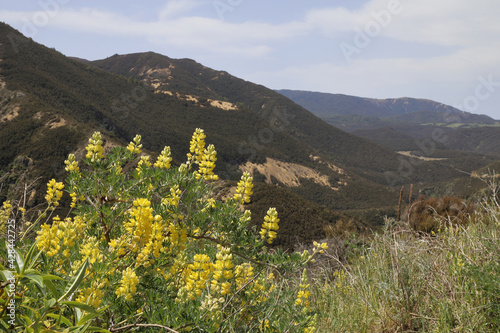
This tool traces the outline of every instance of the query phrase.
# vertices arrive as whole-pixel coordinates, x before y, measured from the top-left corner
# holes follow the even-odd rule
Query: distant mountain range
[[[407,98],[379,99],[365,98],[345,95],[291,90],[278,90],[278,92],[286,96],[332,125],[357,135],[371,140],[394,151],[419,150],[417,141],[425,139],[432,140],[432,133],[438,129],[446,139],[442,142],[434,142],[437,148],[432,151],[434,157],[439,157],[438,154],[445,150],[447,157],[453,151],[487,154],[494,157],[500,157],[500,121],[495,120],[488,116],[469,113],[441,103],[424,99]]]
[[[171,145],[174,161],[178,165],[185,160],[191,136],[196,128],[204,128],[208,141],[216,146],[218,158],[216,172],[224,181],[222,186],[233,186],[244,170],[251,171],[258,184],[251,207],[255,219],[261,218],[269,206],[276,206],[286,217],[288,226],[277,244],[288,245],[323,235],[329,225],[343,225],[360,230],[374,224],[363,212],[370,209],[394,209],[400,193],[393,190],[403,185],[415,184],[415,192],[471,194],[484,184],[462,173],[485,167],[496,160],[491,155],[470,153],[450,154],[444,159],[423,160],[418,156],[404,156],[391,148],[334,127],[283,95],[267,88],[235,77],[226,72],[213,70],[189,59],[174,59],[152,52],[112,56],[103,60],[93,61],[68,57],[26,38],[6,24],[0,23],[0,183],[0,201],[20,195],[26,183],[33,184],[34,189],[28,203],[33,207],[44,201],[44,185],[51,178],[63,179],[63,162],[70,152],[82,157],[88,137],[96,130],[102,131],[108,148],[116,144],[125,145],[137,134],[142,134],[144,146],[154,158],[167,145]],[[392,103],[392,107],[367,100],[346,97],[346,103],[351,100],[360,105],[373,105],[380,112],[391,113],[393,117],[411,114],[412,108],[399,102]],[[410,163],[411,169],[406,169],[406,163]]]
[[[385,123],[433,123],[448,124],[452,123],[469,124],[475,123],[492,125],[498,122],[486,115],[479,115],[465,112],[451,106],[430,100],[404,97],[400,98],[379,99],[367,98],[345,95],[293,90],[276,90],[281,94],[287,97],[323,119],[349,119],[347,116],[362,116],[376,118],[381,122],[377,123],[373,118],[374,123],[378,124]],[[345,124],[345,128],[351,129],[357,126],[355,124]],[[334,123],[338,126],[338,121]]]

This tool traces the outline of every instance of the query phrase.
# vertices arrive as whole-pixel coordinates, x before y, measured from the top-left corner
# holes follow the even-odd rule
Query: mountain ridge
[[[299,90],[290,90],[285,89],[276,91],[291,99],[300,105],[322,118],[327,118],[342,115],[348,115],[367,116],[383,118],[388,118],[418,112],[433,112],[439,115],[431,121],[448,123],[453,122],[476,122],[493,123],[496,121],[488,116],[469,113],[443,103],[427,99],[405,97],[380,99],[360,97],[341,94],[336,94],[315,92]]]

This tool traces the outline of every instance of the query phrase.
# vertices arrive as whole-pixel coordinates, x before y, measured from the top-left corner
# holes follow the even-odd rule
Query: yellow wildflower
[[[260,322],[261,326],[260,324],[260,330],[263,332],[269,332],[270,330],[269,320],[267,319],[265,319]]]
[[[217,180],[218,176],[213,173],[213,169],[215,168],[215,163],[217,159],[216,156],[216,152],[214,147],[211,143],[204,151],[199,162],[199,171],[195,172],[196,179],[202,178],[206,180]]]
[[[101,133],[99,132],[95,132],[89,140],[89,143],[86,148],[87,151],[86,158],[91,159],[91,163],[92,162],[98,161],[104,157],[104,151],[102,145],[102,140]]]
[[[321,244],[316,241],[314,241],[313,244],[314,248],[314,252],[316,253],[318,252],[322,254],[324,253],[324,250],[328,249],[328,247],[327,243],[321,243]]]
[[[194,257],[194,262],[188,266],[189,274],[186,280],[186,289],[188,292],[188,297],[193,300],[202,295],[202,291],[206,287],[206,283],[209,279],[212,271],[212,266],[210,262],[210,258],[205,254],[196,254]]]
[[[149,162],[150,156],[141,156],[141,158],[136,169],[139,174],[143,173],[142,172],[142,169],[145,167],[149,168],[151,165],[150,160]]]
[[[58,202],[61,198],[63,193],[62,192],[62,188],[63,190],[64,186],[62,182],[57,182],[54,178],[47,183],[47,193],[45,197],[46,200],[49,205],[58,206],[60,202]]]
[[[268,244],[271,244],[276,237],[277,237],[277,233],[276,232],[279,228],[278,223],[279,221],[277,213],[276,208],[269,208],[268,212],[264,219],[260,233],[261,237],[263,240],[267,239]]]
[[[7,201],[3,202],[2,208],[0,210],[0,233],[5,233],[10,215],[12,211],[12,206],[9,199],[9,201]]]
[[[164,198],[162,200],[162,204],[165,205],[171,205],[177,207],[180,199],[180,194],[181,196],[182,192],[179,188],[179,185],[175,184],[177,185],[173,185],[170,189],[170,197]]]
[[[237,265],[234,269],[234,273],[236,285],[239,290],[241,288],[252,279],[254,275],[253,268],[250,263],[243,263],[245,264]]]
[[[119,297],[123,296],[126,301],[130,301],[137,290],[136,285],[140,282],[134,270],[129,267],[124,271],[122,273],[122,278],[120,282],[120,287],[114,293]]]
[[[241,204],[248,203],[250,202],[250,196],[254,193],[252,192],[253,184],[253,177],[251,177],[250,173],[246,171],[245,171],[242,176],[240,181],[238,182],[236,192],[234,196],[234,199],[240,201]]]
[[[309,298],[311,294],[309,290],[310,285],[308,282],[307,271],[305,268],[303,271],[300,287],[300,289],[298,292],[297,298],[295,302],[296,306],[302,305],[307,308],[310,305]]]
[[[205,140],[206,136],[204,133],[203,129],[197,128],[193,134],[192,139],[190,143],[190,153],[187,154],[188,160],[192,162],[194,160],[201,163],[202,157],[204,155],[205,145]]]
[[[82,290],[76,300],[78,302],[84,303],[96,309],[100,307],[102,300],[104,297],[104,293],[102,290],[108,283],[108,279],[104,279],[102,282],[94,281],[92,282],[91,286]]]
[[[64,161],[65,165],[66,165],[65,170],[68,172],[77,172],[79,171],[78,162],[76,159],[74,154],[69,154],[68,158],[69,159]]]
[[[171,157],[171,150],[169,146],[166,146],[162,151],[154,165],[154,167],[158,168],[162,168],[169,169],[171,165],[172,158]]]
[[[53,225],[44,224],[41,226],[39,231],[37,231],[37,235],[36,240],[38,249],[41,250],[49,257],[55,256],[59,251],[61,247],[60,242],[63,237],[63,231],[59,228],[60,220],[58,216],[53,218]]]
[[[133,140],[134,141],[130,142],[126,149],[133,153],[139,154],[141,151],[142,146],[141,142],[141,138],[142,139],[140,135],[136,135]]]
[[[102,262],[102,261],[104,257],[99,248],[99,242],[95,236],[91,236],[93,237],[88,238],[86,242],[80,246],[80,250],[79,253],[83,255],[82,260],[89,258],[89,262],[92,264],[96,262]]]
[[[148,243],[152,232],[152,224],[154,220],[153,214],[153,209],[150,207],[151,203],[148,199],[140,198],[133,201],[133,208],[128,212],[131,217],[128,221],[124,223],[124,227],[127,233],[132,236],[135,245],[134,245],[132,250],[135,252],[138,250],[138,246],[141,247]]]
[[[168,231],[170,235],[169,239],[170,243],[170,252],[173,252],[174,249],[179,249],[177,250],[181,251],[185,249],[185,245],[188,240],[187,235],[187,230],[181,226],[170,223],[169,228],[168,226]]]
[[[231,284],[227,280],[231,279],[234,277],[232,268],[235,266],[232,262],[232,255],[229,248],[221,247],[223,246],[218,245],[219,250],[216,255],[216,260],[213,266],[214,268],[212,286],[217,291],[219,288],[218,282],[223,281],[220,287],[220,292],[223,296],[228,294]]]

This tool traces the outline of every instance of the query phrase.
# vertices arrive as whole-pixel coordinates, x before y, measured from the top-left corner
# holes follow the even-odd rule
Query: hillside
[[[500,136],[500,122],[484,115],[480,115],[464,112],[445,104],[423,99],[406,98],[388,99],[374,99],[343,95],[291,90],[279,90],[278,92],[290,98],[334,126],[370,140],[393,151],[407,154],[404,156],[424,156],[449,165],[453,168],[466,172],[471,172],[482,165],[486,165],[500,158],[500,148],[498,144]]]
[[[172,94],[172,89],[178,89],[182,92],[174,95],[183,100],[195,99],[210,103],[217,101],[224,101],[238,107],[247,108],[272,121],[272,113],[283,109],[282,115],[287,115],[286,123],[282,131],[300,142],[313,148],[323,163],[331,162],[335,166],[352,172],[353,181],[359,176],[381,185],[387,185],[388,174],[400,173],[400,156],[371,142],[335,129],[283,96],[262,86],[250,83],[230,75],[226,72],[213,70],[188,59],[173,59],[150,52],[146,53],[113,56],[93,63],[103,69],[149,84],[159,93]],[[463,176],[439,163],[429,163],[424,170],[418,170],[409,177],[398,179],[397,184],[412,182],[421,184]],[[352,186],[349,196],[353,193],[360,194],[356,189],[363,187],[371,193],[371,185]],[[264,134],[269,130],[263,127],[257,134]],[[304,193],[296,189],[296,193]],[[257,139],[254,135],[253,142]]]
[[[332,210],[353,210],[392,207],[397,203],[397,194],[391,190],[405,184],[414,183],[416,189],[433,189],[439,182],[467,180],[467,176],[441,161],[420,161],[416,156],[404,159],[418,166],[408,173],[402,169],[401,155],[367,140],[335,128],[285,97],[269,89],[235,77],[226,72],[213,70],[188,59],[173,59],[152,52],[127,55],[116,55],[100,61],[90,62],[70,58],[24,37],[5,24],[0,24],[1,61],[0,158],[0,200],[24,193],[24,184],[31,184],[36,191],[30,193],[28,202],[32,207],[44,201],[44,185],[51,178],[62,178],[64,161],[68,154],[74,152],[81,158],[83,147],[94,130],[103,132],[106,147],[126,144],[138,133],[142,135],[144,145],[154,157],[167,145],[171,146],[175,165],[185,160],[191,135],[196,127],[205,129],[207,143],[213,143],[218,151],[216,173],[226,180],[238,180],[243,170],[251,171],[257,181],[278,185],[283,189],[279,195],[298,205],[304,205],[308,200]],[[336,221],[339,217],[333,216],[323,221]],[[269,187],[261,187],[263,192],[270,192]]]

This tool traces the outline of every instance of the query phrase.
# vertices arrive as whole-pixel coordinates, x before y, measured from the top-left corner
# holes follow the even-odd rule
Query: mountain
[[[44,201],[44,185],[51,178],[63,179],[63,162],[71,152],[81,157],[88,138],[96,129],[103,133],[106,149],[118,144],[125,145],[137,134],[141,134],[144,146],[154,158],[167,144],[171,146],[175,165],[185,161],[191,135],[197,127],[205,129],[207,143],[214,143],[218,153],[216,173],[231,187],[245,169],[254,173],[254,178],[268,186],[255,186],[262,192],[254,194],[260,210],[274,195],[290,203],[301,213],[290,217],[290,223],[301,225],[300,231],[311,217],[323,222],[310,230],[323,230],[324,224],[334,224],[341,220],[340,213],[395,206],[399,195],[393,190],[404,184],[415,183],[415,190],[432,191],[446,181],[464,182],[468,177],[446,162],[439,160],[422,161],[418,156],[406,157],[371,141],[335,128],[284,96],[265,87],[235,77],[226,72],[213,70],[189,59],[174,59],[151,52],[115,56],[93,62],[67,57],[56,51],[36,43],[5,24],[0,24],[0,188],[0,201],[22,194],[27,183],[33,188],[27,198],[29,206],[34,207]],[[317,215],[309,215],[304,207],[316,207]],[[478,167],[485,167],[489,161],[478,160]],[[405,163],[411,163],[412,170],[405,169]],[[274,191],[276,184],[281,190]]]
[[[292,90],[276,90],[281,94],[289,98],[321,118],[330,118],[335,116],[346,115],[367,116],[379,118],[393,118],[397,123],[398,119],[404,122],[419,122],[426,121],[428,122],[449,123],[453,122],[495,124],[495,120],[485,115],[478,115],[462,111],[451,106],[430,100],[405,97],[401,98],[379,99],[367,98],[337,94]]]
[[[434,141],[436,147],[428,157],[458,156],[463,152],[475,153],[489,159],[500,157],[500,147],[497,143],[500,138],[500,122],[485,115],[479,115],[461,111],[450,106],[430,100],[409,98],[383,99],[366,98],[336,94],[288,90],[279,90],[278,92],[290,98],[334,126],[371,140],[376,143],[394,151],[414,151],[419,150],[418,141],[427,140]],[[442,142],[437,142],[431,138],[437,132],[447,139]],[[471,164],[477,156],[464,154],[461,158],[470,157]]]

